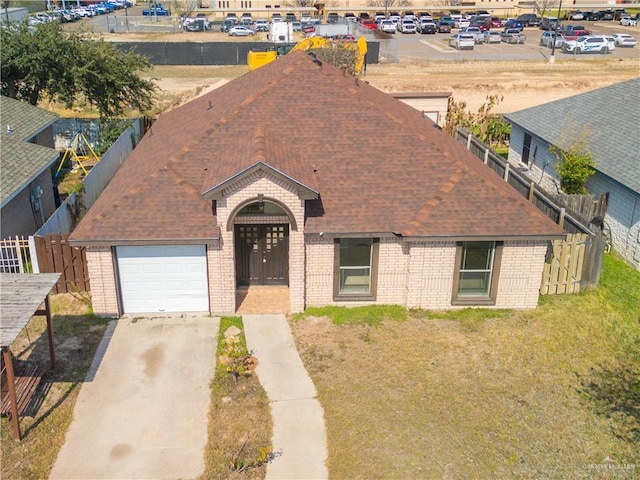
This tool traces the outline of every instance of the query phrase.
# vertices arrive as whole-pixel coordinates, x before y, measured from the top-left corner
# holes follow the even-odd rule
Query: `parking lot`
[[[538,45],[543,31],[536,27],[527,27],[523,32],[526,36],[525,44],[476,44],[472,50],[456,50],[448,45],[448,41],[452,34],[436,34],[427,35],[417,34],[405,35],[398,33],[393,35],[396,48],[391,54],[396,54],[400,63],[421,60],[485,60],[489,61],[504,60],[530,60],[549,59],[552,49]],[[621,26],[616,22],[581,22],[596,35],[610,35],[616,33],[628,33],[640,40],[638,27],[627,27]],[[588,61],[595,58],[602,58],[602,54],[585,54],[577,55],[564,53],[561,49],[556,48],[554,55],[557,60],[574,59],[580,61]],[[621,47],[606,55],[609,58],[639,58],[639,48],[627,48]]]

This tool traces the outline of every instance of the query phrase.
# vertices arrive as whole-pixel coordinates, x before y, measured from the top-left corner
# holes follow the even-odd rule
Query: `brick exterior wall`
[[[308,236],[306,241],[307,263],[306,281],[307,287],[306,306],[342,305],[351,306],[371,304],[397,304],[409,308],[440,310],[465,307],[452,306],[452,296],[454,279],[456,246],[455,242],[403,242],[395,238],[380,239],[378,266],[378,285],[376,301],[333,302],[334,240],[315,236]],[[527,309],[536,307],[547,246],[546,242],[521,241],[504,243],[495,308]]]
[[[223,193],[223,198],[217,201],[216,205],[218,224],[221,229],[221,248],[219,256],[220,286],[222,292],[220,307],[225,311],[235,311],[235,288],[234,233],[233,229],[227,230],[229,217],[238,206],[263,195],[268,202],[269,198],[276,199],[288,207],[295,219],[297,226],[297,232],[290,224],[289,235],[289,281],[290,303],[291,312],[299,312],[304,310],[305,284],[304,272],[305,268],[304,219],[304,201],[299,196],[291,184],[266,172],[258,171],[237,181],[226,188]]]
[[[257,172],[229,186],[216,205],[218,224],[222,230],[220,242],[207,245],[207,257],[210,307],[211,313],[218,315],[231,315],[236,311],[236,294],[234,232],[229,218],[237,208],[253,201],[260,195],[278,200],[289,208],[295,219],[297,230],[290,223],[289,242],[289,285],[291,312],[299,312],[310,306],[338,305],[355,306],[373,303],[401,305],[408,308],[439,309],[461,308],[451,306],[455,266],[456,242],[404,242],[396,237],[380,238],[378,246],[378,264],[376,301],[349,301],[333,302],[334,276],[334,240],[316,235],[304,235],[304,202],[288,182],[264,172]],[[536,307],[547,242],[524,242],[506,242],[503,249],[496,303],[495,308],[525,309]],[[102,316],[118,316],[118,309],[116,279],[110,247],[89,247],[87,251],[94,312]]]
[[[116,279],[111,247],[87,247],[86,253],[90,282],[93,311],[95,315],[102,317],[115,317],[119,316],[118,300],[116,283]]]
[[[547,242],[533,241],[521,241],[517,242],[504,242],[500,267],[498,288],[496,302],[496,308],[524,309],[536,308],[538,300],[539,291],[547,248]]]

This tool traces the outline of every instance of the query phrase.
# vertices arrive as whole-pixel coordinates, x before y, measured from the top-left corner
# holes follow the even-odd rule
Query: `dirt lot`
[[[470,110],[475,110],[483,104],[488,95],[497,95],[504,98],[494,110],[495,113],[506,113],[541,104],[637,77],[640,73],[640,59],[610,59],[594,59],[587,62],[556,62],[553,66],[544,61],[511,61],[497,62],[447,61],[404,64],[381,64],[368,66],[364,79],[384,92],[420,92],[441,91],[452,92],[455,99],[466,101]],[[160,102],[164,107],[181,103],[215,88],[247,71],[245,66],[156,66],[148,76],[155,78],[160,89]]]

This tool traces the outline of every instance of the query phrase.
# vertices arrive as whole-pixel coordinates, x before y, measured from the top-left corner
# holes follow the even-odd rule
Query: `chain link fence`
[[[93,26],[94,31],[105,33],[151,33],[155,32],[162,33],[177,33],[182,31],[180,23],[180,18],[160,16],[133,16],[125,14],[117,14],[113,15],[107,15],[94,19]]]

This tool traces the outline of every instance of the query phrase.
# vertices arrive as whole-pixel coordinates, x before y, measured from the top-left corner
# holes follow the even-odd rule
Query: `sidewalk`
[[[290,329],[285,316],[280,314],[244,315],[243,320],[247,346],[259,360],[256,373],[270,401],[273,420],[273,451],[282,451],[282,455],[267,466],[266,480],[306,479],[321,480],[329,478],[326,463],[328,453],[323,410],[316,398],[317,392],[297,352]]]

